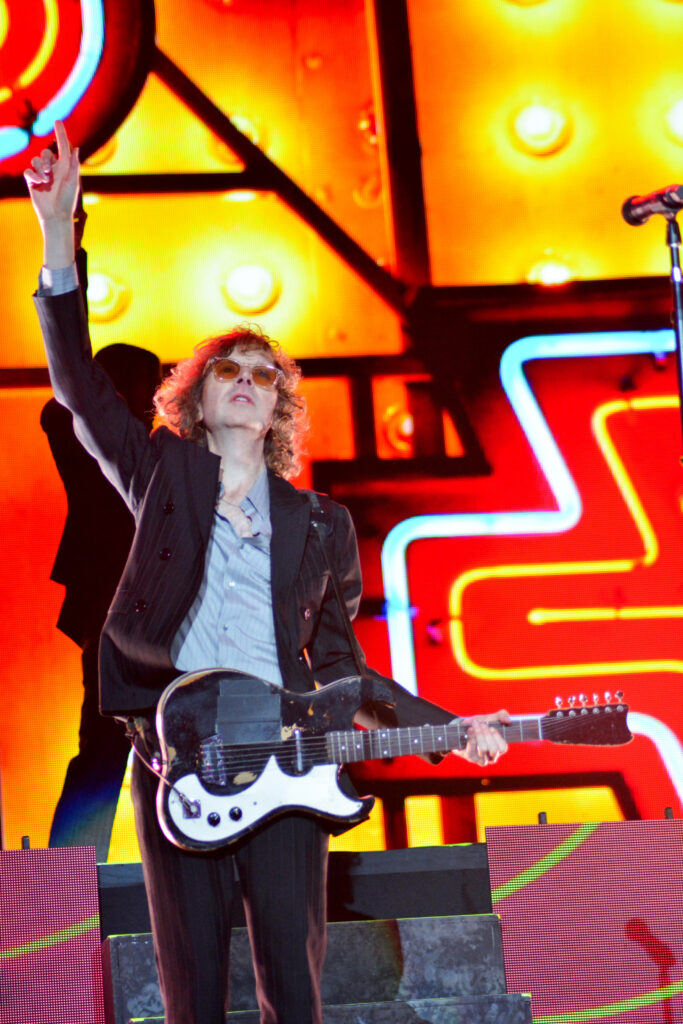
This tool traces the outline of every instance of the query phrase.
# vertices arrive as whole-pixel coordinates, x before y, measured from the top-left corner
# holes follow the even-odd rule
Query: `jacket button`
[[[164,505],[162,511],[166,514],[172,514],[175,510],[175,502],[168,500]]]
[[[309,621],[311,617],[311,611],[309,607],[304,607],[302,610],[302,615],[305,621]]]
[[[163,561],[169,560],[172,556],[172,552],[170,548],[166,547],[159,552],[159,558]]]
[[[137,599],[134,609],[137,614],[145,611],[148,606],[147,600],[143,598]]]

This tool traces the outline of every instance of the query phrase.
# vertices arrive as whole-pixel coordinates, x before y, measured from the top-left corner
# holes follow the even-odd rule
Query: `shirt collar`
[[[267,471],[265,465],[259,476],[241,504],[245,514],[251,515],[253,510],[265,521],[269,520],[270,506],[270,501]]]

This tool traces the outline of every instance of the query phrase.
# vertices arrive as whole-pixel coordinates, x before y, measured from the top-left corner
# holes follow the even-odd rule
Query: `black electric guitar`
[[[156,724],[159,741],[157,811],[162,831],[176,845],[187,850],[210,850],[233,843],[273,817],[288,811],[308,812],[331,824],[354,824],[366,818],[375,798],[349,796],[339,785],[340,766],[349,762],[464,749],[467,729],[459,720],[447,725],[431,725],[361,731],[352,727],[357,709],[372,702],[392,706],[392,689],[379,680],[350,676],[306,694],[289,692],[253,676],[224,669],[184,674],[167,687],[159,701]],[[506,726],[496,724],[508,743],[545,740],[557,743],[611,745],[625,744],[631,739],[626,720],[628,709],[618,693],[615,703],[554,709],[543,716],[515,718]]]

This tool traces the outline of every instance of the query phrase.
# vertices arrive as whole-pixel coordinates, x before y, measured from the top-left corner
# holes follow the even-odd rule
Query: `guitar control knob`
[[[218,826],[221,820],[220,815],[216,812],[211,812],[207,818],[208,824],[214,827]]]
[[[230,809],[229,813],[229,817],[234,821],[239,821],[242,816],[242,810],[237,806]]]

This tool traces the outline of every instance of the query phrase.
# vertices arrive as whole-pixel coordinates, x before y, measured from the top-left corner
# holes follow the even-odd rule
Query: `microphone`
[[[622,207],[622,216],[627,223],[633,226],[644,224],[652,215],[657,214],[671,215],[683,207],[683,185],[672,185],[644,196],[632,196],[625,201]]]

